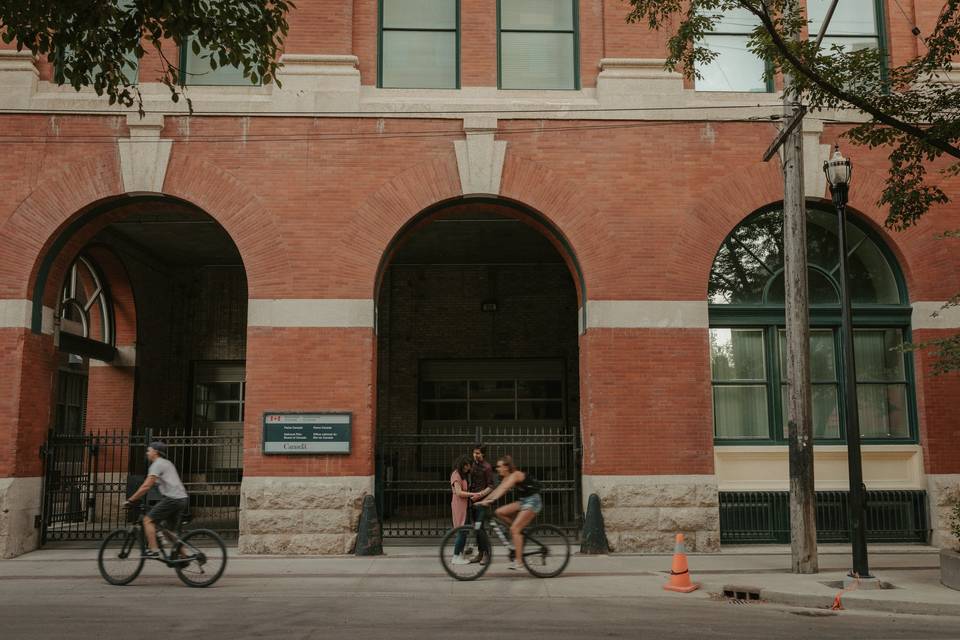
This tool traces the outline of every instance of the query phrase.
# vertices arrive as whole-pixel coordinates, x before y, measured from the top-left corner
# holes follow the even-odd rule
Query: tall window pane
[[[696,91],[725,91],[764,92],[768,91],[767,83],[763,76],[765,69],[765,62],[746,49],[750,35],[759,24],[758,19],[746,10],[735,10],[724,13],[716,25],[711,35],[705,37],[701,44],[718,55],[708,64],[698,64],[696,68],[699,77],[695,81]]]
[[[576,25],[573,0],[503,0],[499,3],[500,19],[500,85],[502,89],[576,89],[576,53],[575,49]]]
[[[821,49],[828,53],[834,45],[838,45],[847,52],[865,49],[879,49],[879,43],[875,0],[845,0],[838,3],[821,43]],[[831,0],[808,0],[807,5],[809,24],[809,38],[814,41],[820,32]]]
[[[836,439],[840,437],[836,354],[833,330],[827,329],[815,329],[810,332],[810,352],[812,409],[811,420],[815,438],[827,438]],[[788,438],[788,395],[787,346],[785,330],[779,330],[779,340],[781,391],[781,408],[784,438]]]
[[[454,88],[458,87],[457,14],[457,0],[383,0],[381,20],[381,50],[380,85],[385,88]]]
[[[906,379],[903,355],[897,348],[902,342],[901,330],[896,329],[863,329],[854,331],[858,407],[861,438],[909,438],[909,428]]]
[[[711,359],[714,399],[715,434],[717,438],[769,438],[769,422],[767,392],[767,377],[763,331],[759,329],[733,329],[719,328],[710,330]]]

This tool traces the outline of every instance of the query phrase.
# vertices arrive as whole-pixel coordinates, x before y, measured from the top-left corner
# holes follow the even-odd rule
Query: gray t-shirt
[[[155,460],[150,466],[148,475],[157,477],[157,487],[161,494],[165,497],[173,499],[184,499],[189,497],[175,467],[170,461],[161,457]]]

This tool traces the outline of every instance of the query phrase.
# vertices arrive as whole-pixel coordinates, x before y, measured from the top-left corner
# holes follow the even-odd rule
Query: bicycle
[[[483,575],[491,564],[493,547],[486,529],[492,529],[501,542],[509,551],[509,559],[514,560],[514,548],[508,537],[509,533],[500,522],[491,516],[488,508],[479,507],[477,521],[472,524],[455,528],[448,532],[440,544],[440,559],[446,573],[455,579],[463,581],[475,580]],[[559,528],[548,524],[532,524],[525,529],[522,562],[530,574],[539,578],[548,578],[560,575],[566,567],[570,558],[570,545],[566,537]],[[483,555],[483,559],[460,565],[452,565],[453,550],[459,536],[465,537],[465,548],[472,547],[476,553]]]
[[[223,574],[227,560],[226,548],[220,536],[211,530],[203,529],[192,530],[181,536],[157,522],[157,540],[161,555],[152,559],[158,560],[174,570],[181,581],[189,587],[207,587],[215,583]],[[142,571],[146,559],[147,543],[143,526],[144,508],[138,504],[139,517],[131,526],[117,529],[108,534],[100,544],[98,555],[98,568],[101,575],[109,584],[120,586],[130,584]]]

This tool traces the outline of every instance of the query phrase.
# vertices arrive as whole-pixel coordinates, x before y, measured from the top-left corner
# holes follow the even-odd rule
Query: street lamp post
[[[839,260],[839,270],[841,309],[841,335],[844,374],[845,430],[848,456],[849,490],[848,505],[851,530],[853,561],[852,577],[872,578],[869,572],[866,540],[865,517],[865,487],[862,481],[862,465],[852,321],[847,262],[846,219],[846,208],[852,165],[850,160],[842,156],[837,145],[832,156],[823,166],[838,216]]]

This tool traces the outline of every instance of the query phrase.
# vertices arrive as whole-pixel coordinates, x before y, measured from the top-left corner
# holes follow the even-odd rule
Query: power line
[[[345,141],[430,138],[463,138],[466,132],[458,130],[426,130],[398,131],[386,133],[368,132],[336,132],[309,134],[238,134],[183,136],[156,139],[144,138],[122,138],[115,136],[78,135],[74,136],[46,136],[25,134],[21,136],[0,136],[0,142],[10,144],[113,144],[120,140],[132,143],[154,143],[159,140],[186,143],[237,143]],[[685,120],[626,122],[596,124],[498,129],[495,134],[500,137],[515,135],[569,132],[582,132],[650,127],[681,126],[705,122],[714,123],[722,122],[735,123],[770,122],[771,118],[753,117],[743,119],[717,120]]]
[[[770,104],[746,104],[655,107],[594,107],[576,108],[556,107],[521,109],[498,108],[476,109],[403,110],[385,111],[370,110],[366,111],[346,111],[342,110],[320,111],[219,111],[184,113],[172,113],[167,110],[145,110],[144,114],[159,114],[175,117],[225,116],[230,117],[274,116],[339,117],[364,116],[398,117],[408,115],[434,116],[441,115],[455,116],[476,115],[561,113],[565,114],[588,113],[618,113],[705,110],[746,109],[752,108],[775,109],[778,105],[774,103]],[[43,108],[33,109],[9,108],[0,108],[0,113],[11,113],[27,115],[90,115],[107,116],[130,115],[137,114],[136,110],[122,111],[108,111],[101,109],[71,109]]]

